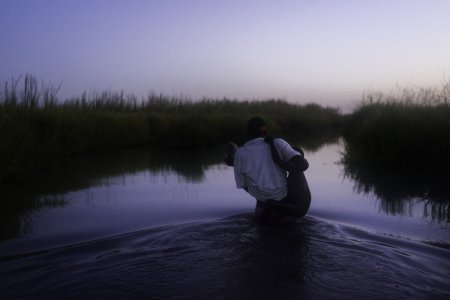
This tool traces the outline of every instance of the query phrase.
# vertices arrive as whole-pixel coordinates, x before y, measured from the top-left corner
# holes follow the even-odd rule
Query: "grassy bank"
[[[22,108],[10,109],[0,108],[0,171],[0,179],[10,179],[24,177],[43,167],[51,165],[60,161],[65,157],[76,154],[93,152],[133,145],[143,144],[148,137],[149,129],[146,125],[146,115],[142,114],[127,115],[104,112],[93,112],[75,113],[65,110],[47,110]]]
[[[22,79],[6,84],[0,103],[0,183],[27,177],[43,169],[56,165],[64,159],[74,155],[107,151],[113,149],[143,145],[164,149],[193,149],[217,147],[230,140],[240,143],[244,143],[246,122],[250,117],[258,115],[266,119],[271,135],[284,137],[289,140],[299,142],[301,146],[314,148],[324,140],[337,135],[343,127],[345,145],[344,163],[371,165],[378,168],[406,171],[445,172],[450,166],[450,125],[449,84],[438,92],[431,90],[407,90],[395,96],[369,95],[351,115],[342,116],[337,109],[322,107],[316,104],[296,105],[280,100],[255,101],[219,100],[204,99],[196,101],[153,94],[144,99],[138,99],[132,95],[110,92],[83,94],[79,97],[61,101],[56,96],[58,88],[38,84],[34,77],[27,75]],[[309,144],[311,140],[318,142]]]
[[[206,99],[195,101],[167,97],[162,95],[151,95],[145,99],[140,100],[133,96],[110,92],[83,94],[79,97],[61,101],[56,98],[57,88],[38,86],[36,79],[28,75],[23,80],[23,88],[19,90],[19,80],[6,85],[0,104],[0,183],[27,177],[43,169],[59,163],[64,158],[79,154],[105,151],[120,148],[141,145],[148,145],[160,148],[173,148],[178,149],[216,147],[230,140],[242,143],[245,139],[244,133],[247,120],[256,114],[266,119],[272,135],[286,135],[297,139],[302,136],[319,136],[340,125],[340,115],[337,109],[325,108],[315,104],[303,105],[295,105],[279,100],[262,101],[210,100]]]
[[[349,117],[344,134],[346,142],[346,154],[344,159],[352,163],[365,164],[392,170],[431,172],[447,172],[450,166],[450,112],[448,86],[439,92],[429,90],[407,91],[401,95],[388,97],[378,96],[375,102],[373,96],[366,101]]]

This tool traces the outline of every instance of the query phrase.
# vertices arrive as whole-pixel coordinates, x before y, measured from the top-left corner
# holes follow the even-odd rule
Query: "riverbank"
[[[116,92],[84,93],[78,97],[61,101],[56,96],[57,89],[45,86],[39,88],[36,78],[26,75],[22,91],[17,89],[19,80],[5,85],[5,91],[0,103],[0,184],[28,178],[32,175],[59,164],[64,159],[76,155],[102,152],[145,145],[160,149],[196,149],[218,147],[231,139],[241,145],[245,140],[245,128],[247,120],[256,114],[266,119],[271,135],[285,137],[289,141],[298,142],[304,147],[313,149],[328,139],[335,139],[343,132],[346,144],[343,160],[349,164],[368,164],[380,168],[407,171],[420,171],[432,173],[442,173],[450,167],[450,91],[448,83],[440,91],[430,90],[405,90],[401,94],[385,96],[381,94],[367,96],[350,115],[342,115],[339,109],[312,104],[301,105],[289,103],[283,100],[245,101],[226,99],[209,99],[195,100],[152,94],[140,100],[134,96]]]
[[[450,89],[448,84],[442,91],[425,90],[413,91],[404,91],[403,94],[395,97],[379,95],[376,100],[372,97],[363,102],[348,118],[343,134],[346,142],[345,154],[343,158],[349,165],[367,165],[371,167],[387,169],[394,171],[411,172],[425,172],[429,174],[441,173],[446,174],[450,166]]]
[[[289,136],[296,139],[301,136],[323,136],[340,127],[341,117],[338,110],[334,108],[322,107],[316,104],[298,105],[281,100],[253,101],[242,101],[225,99],[219,100],[204,99],[199,101],[166,97],[162,95],[151,95],[140,101],[135,96],[109,92],[88,94],[84,93],[80,97],[61,101],[57,99],[54,88],[39,88],[36,79],[28,75],[24,79],[23,91],[16,91],[17,82],[5,86],[4,98],[0,100],[0,183],[26,178],[35,173],[58,164],[65,158],[75,155],[108,151],[115,149],[145,145],[161,149],[195,149],[218,146],[232,139],[238,143],[244,142],[246,121],[252,116],[259,115],[266,119],[272,135]]]

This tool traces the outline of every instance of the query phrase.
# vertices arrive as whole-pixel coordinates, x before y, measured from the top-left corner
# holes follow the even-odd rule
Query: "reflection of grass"
[[[278,100],[264,101],[204,100],[196,102],[183,99],[170,98],[160,95],[151,95],[146,99],[139,101],[134,97],[112,92],[84,94],[80,97],[59,102],[55,95],[57,90],[51,87],[38,88],[37,81],[34,77],[26,75],[22,92],[17,90],[18,80],[5,85],[5,91],[0,103],[0,183],[10,179],[24,178],[40,169],[59,162],[66,157],[76,154],[96,152],[138,145],[151,145],[155,147],[181,149],[215,147],[231,139],[241,144],[244,140],[246,122],[251,116],[258,115],[266,118],[272,135],[287,134],[291,136],[319,135],[332,127],[339,126],[340,116],[336,109],[322,107],[312,104],[301,106]]]
[[[32,225],[29,220],[29,215],[42,209],[48,207],[62,207],[67,204],[63,197],[59,195],[53,195],[41,196],[31,195],[29,190],[16,189],[12,192],[7,189],[1,191],[0,195],[2,199],[0,214],[0,241],[14,238],[20,235],[28,234],[32,233]]]
[[[446,173],[450,166],[450,105],[448,101],[450,97],[450,92],[447,85],[442,92],[434,92],[427,90],[417,91],[407,91],[397,97],[387,97],[379,96],[378,101],[373,101],[373,97],[364,103],[349,117],[344,136],[348,144],[347,151],[351,159],[392,169],[418,171],[442,171]]]
[[[323,146],[329,144],[337,144],[341,136],[341,132],[340,128],[328,128],[330,129],[319,131],[310,135],[306,135],[286,138],[291,145],[296,146],[309,151],[315,152],[319,150]]]
[[[417,172],[413,173],[409,172],[400,172],[388,171],[382,168],[378,167],[363,165],[347,156],[344,162],[344,167],[345,175],[355,181],[355,190],[359,193],[367,194],[372,193],[376,195],[381,201],[381,209],[388,214],[399,215],[409,214],[416,201],[423,202],[424,206],[423,216],[427,219],[443,222],[450,223],[450,190],[448,186],[448,178],[440,176],[427,175]]]
[[[15,237],[22,234],[31,233],[32,228],[28,223],[28,216],[42,209],[49,207],[61,207],[67,204],[64,195],[69,192],[103,185],[107,186],[115,179],[122,183],[124,174],[129,174],[146,171],[156,173],[162,176],[176,174],[188,182],[198,182],[204,178],[204,170],[209,166],[220,162],[216,151],[207,150],[193,151],[187,150],[182,152],[169,150],[161,151],[140,147],[139,148],[75,157],[65,161],[44,175],[18,184],[8,184],[0,189],[1,208],[0,213],[0,241]]]
[[[400,94],[392,96],[376,95],[370,95],[352,115],[348,116],[344,130],[345,146],[343,161],[347,175],[356,180],[357,184],[356,189],[360,192],[374,192],[382,201],[382,209],[389,213],[396,214],[403,214],[411,204],[411,198],[425,202],[424,215],[432,219],[449,222],[450,214],[450,195],[448,185],[449,180],[448,171],[450,167],[450,94],[450,84],[446,84],[441,91],[431,90],[405,90]]]

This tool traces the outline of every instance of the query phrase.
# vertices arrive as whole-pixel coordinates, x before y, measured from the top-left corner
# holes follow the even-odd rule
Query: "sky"
[[[145,97],[151,93],[195,99],[208,98],[265,99],[280,98],[298,104],[314,102],[324,105],[347,108],[361,100],[363,94],[372,91],[390,92],[397,87],[438,87],[450,78],[450,0],[272,0],[49,0],[0,0],[0,84],[30,73],[39,80],[54,86],[62,85],[57,96],[62,99],[79,96],[84,92],[100,91],[114,91]]]

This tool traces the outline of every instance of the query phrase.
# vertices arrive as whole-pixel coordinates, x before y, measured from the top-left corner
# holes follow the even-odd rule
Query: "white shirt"
[[[287,181],[286,172],[273,161],[269,145],[265,142],[263,138],[257,138],[247,142],[241,147],[236,150],[234,161],[234,173],[237,188],[248,188],[248,192],[257,199],[263,201],[270,199],[277,200],[283,199],[287,194]],[[301,154],[295,151],[285,140],[276,138],[274,143],[281,160],[288,161],[293,157]]]

